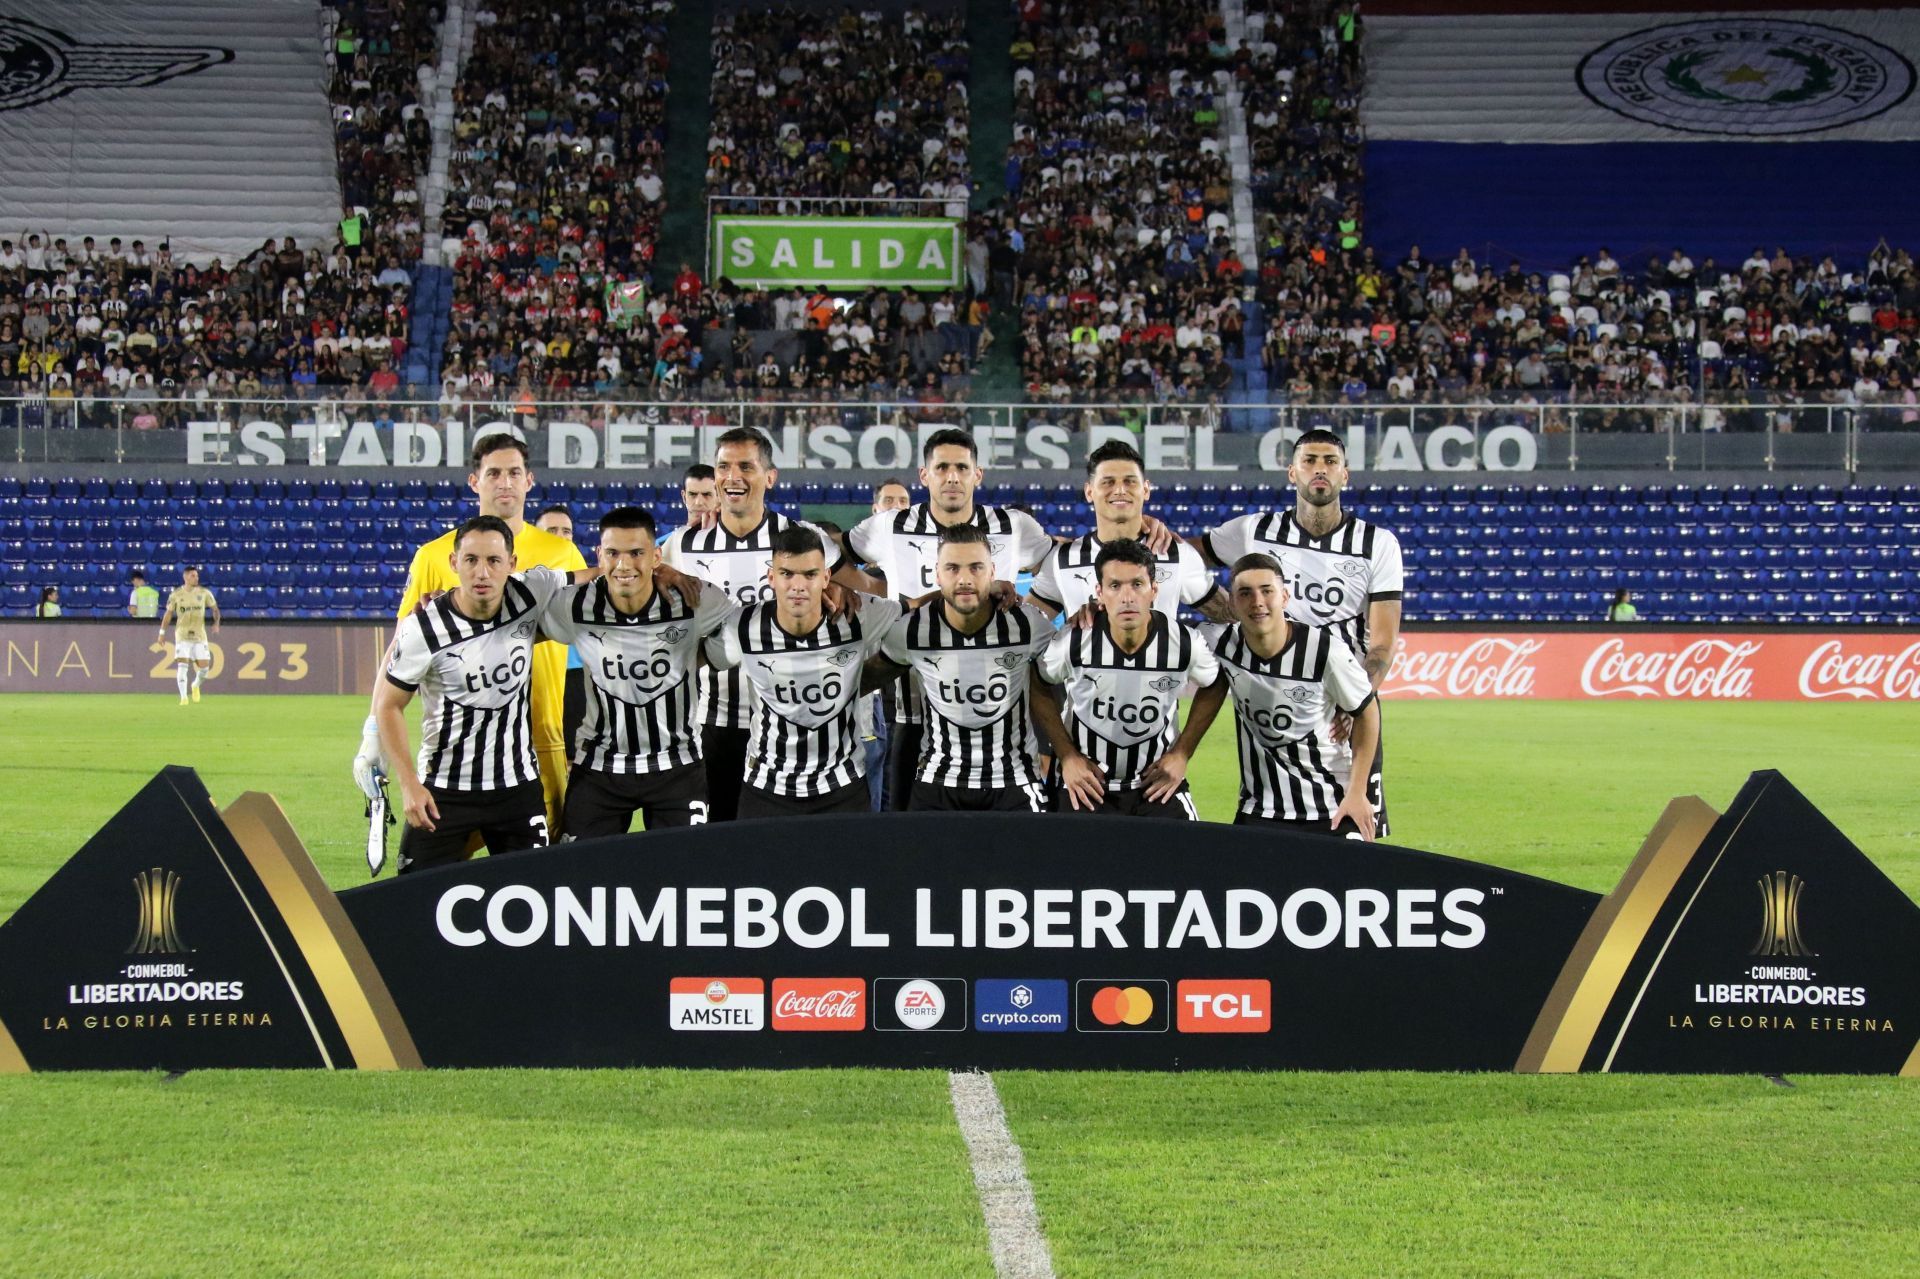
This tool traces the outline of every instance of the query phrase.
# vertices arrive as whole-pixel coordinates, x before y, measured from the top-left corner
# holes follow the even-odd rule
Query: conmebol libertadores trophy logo
[[[1575,73],[1581,90],[1597,104],[1630,119],[1678,131],[1738,137],[1772,137],[1832,130],[1878,116],[1909,97],[1915,85],[1915,67],[1905,56],[1871,38],[1828,24],[1776,18],[1725,16],[1678,22],[1643,29],[1607,42],[1583,58]]]
[[[138,901],[138,922],[133,942],[128,949],[128,954],[183,954],[191,949],[181,941],[176,922],[176,907],[181,876],[158,867],[135,874],[133,882]]]
[[[23,109],[54,100],[78,89],[144,87],[233,60],[234,50],[216,47],[152,45],[77,41],[65,33],[12,17],[0,16],[0,111]]]
[[[1800,929],[1799,908],[1805,884],[1800,876],[1782,870],[1760,877],[1758,884],[1762,899],[1762,923],[1760,933],[1750,954],[1757,956],[1807,957],[1818,954],[1806,944]]]

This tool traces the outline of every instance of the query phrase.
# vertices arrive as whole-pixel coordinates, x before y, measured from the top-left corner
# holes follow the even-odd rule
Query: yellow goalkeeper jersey
[[[542,757],[543,773],[554,760],[563,763],[567,754],[562,724],[567,646],[548,641],[535,645],[531,678],[531,726],[535,751]],[[397,618],[404,619],[425,593],[452,590],[459,582],[450,564],[455,534],[451,531],[420,546],[413,557]],[[527,523],[514,537],[515,567],[518,572],[540,565],[568,572],[588,567],[582,555],[572,542]]]

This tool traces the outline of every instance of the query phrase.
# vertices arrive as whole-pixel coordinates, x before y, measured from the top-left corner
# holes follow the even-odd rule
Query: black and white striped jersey
[[[1177,739],[1179,694],[1189,678],[1199,687],[1209,687],[1220,675],[1215,655],[1194,630],[1157,612],[1152,613],[1147,639],[1139,650],[1129,655],[1112,639],[1109,616],[1101,613],[1087,629],[1070,626],[1056,633],[1041,659],[1042,678],[1064,687],[1068,725],[1077,748],[1105,772],[1109,792],[1141,788],[1145,771]]]
[[[735,669],[753,691],[745,783],[767,792],[789,798],[810,798],[831,793],[865,776],[865,751],[857,730],[856,704],[864,662],[878,650],[888,629],[903,611],[898,603],[860,595],[858,612],[852,617],[827,617],[808,635],[792,636],[777,623],[777,605],[772,600],[748,604],[706,642],[707,657],[716,666]]]
[[[719,523],[703,530],[687,526],[670,535],[663,547],[663,559],[676,570],[712,583],[740,606],[772,597],[772,590],[766,579],[771,559],[771,536],[795,523],[812,529],[822,537],[829,574],[843,559],[836,541],[815,526],[768,509],[760,525],[745,535],[736,536]],[[700,722],[709,726],[739,728],[748,726],[752,693],[738,672],[704,668],[697,675],[701,697]]]
[[[1092,532],[1055,547],[1033,579],[1031,597],[1071,617],[1097,595],[1098,579],[1093,565],[1105,544]],[[1153,573],[1157,589],[1153,608],[1176,620],[1182,605],[1199,605],[1221,589],[1198,550],[1177,538],[1164,554],[1156,555]]]
[[[395,686],[422,695],[422,739],[415,767],[423,785],[444,790],[479,791],[511,787],[540,777],[531,733],[529,694],[533,647],[544,607],[569,581],[566,573],[539,566],[507,578],[499,612],[486,622],[469,618],[455,609],[453,591],[423,604],[400,623],[384,677]]]
[[[563,589],[545,608],[541,627],[547,637],[573,646],[586,675],[585,713],[570,747],[574,765],[620,774],[649,773],[698,762],[702,757],[694,682],[701,642],[720,628],[737,608],[730,598],[713,588],[702,592],[699,606],[689,605],[677,590],[656,589],[638,613],[625,614],[616,607],[605,579]]]
[[[1038,784],[1032,762],[1034,743],[1028,700],[1029,669],[1055,637],[1051,619],[1028,603],[1004,612],[992,610],[984,627],[971,634],[958,630],[947,619],[944,603],[936,599],[906,613],[888,629],[881,651],[888,659],[910,668],[919,678],[925,705],[925,728],[915,775],[921,782],[958,788],[991,789]]]
[[[1215,651],[1233,696],[1241,779],[1239,812],[1260,817],[1299,820],[1331,820],[1350,784],[1352,757],[1349,745],[1333,742],[1329,731],[1336,711],[1358,712],[1375,696],[1365,669],[1332,627],[1307,626],[1292,621],[1286,642],[1272,658],[1263,658],[1253,651],[1240,624],[1227,627],[1215,638]]]
[[[848,548],[856,559],[877,568],[894,597],[904,601],[938,589],[937,570],[941,528],[927,502],[897,510],[876,513],[858,523],[848,534]],[[1016,581],[1020,572],[1037,563],[1052,549],[1053,541],[1034,518],[1023,511],[976,505],[972,523],[986,532],[996,580]],[[895,691],[895,723],[922,724],[920,698],[908,694],[912,676],[904,677]]]
[[[1353,652],[1365,661],[1369,603],[1403,598],[1404,578],[1401,547],[1394,533],[1348,514],[1326,537],[1314,537],[1296,523],[1293,511],[1242,515],[1203,535],[1212,557],[1228,566],[1249,553],[1269,554],[1281,562],[1291,597],[1287,611],[1289,619],[1315,626],[1334,626]]]

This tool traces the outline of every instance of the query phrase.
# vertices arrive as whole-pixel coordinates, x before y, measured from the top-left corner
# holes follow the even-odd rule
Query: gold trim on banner
[[[0,1020],[0,1075],[31,1073],[31,1069],[4,1022]]]
[[[1899,1073],[1904,1077],[1920,1077],[1920,1040],[1916,1040],[1914,1047]]]
[[[421,1069],[423,1063],[387,986],[333,892],[326,886],[281,808],[269,794],[246,792],[223,812],[224,820],[285,921],[322,992],[360,1070]]]
[[[1672,799],[1615,889],[1600,902],[1566,961],[1526,1041],[1515,1067],[1521,1073],[1578,1073],[1629,966],[1676,883],[1720,815],[1697,796]]]

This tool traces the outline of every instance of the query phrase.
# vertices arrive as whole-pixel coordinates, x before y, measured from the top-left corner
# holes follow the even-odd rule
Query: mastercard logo
[[[1151,993],[1144,988],[1137,986],[1103,986],[1095,992],[1091,1002],[1091,1011],[1096,1020],[1107,1026],[1141,1026],[1153,1017],[1155,1002]]]
[[[1162,978],[1081,978],[1075,985],[1075,1027],[1082,1032],[1154,1034],[1170,1031],[1173,1004],[1169,982]]]

